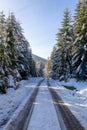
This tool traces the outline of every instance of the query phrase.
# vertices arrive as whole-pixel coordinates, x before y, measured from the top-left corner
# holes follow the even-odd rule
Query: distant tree
[[[36,67],[36,63],[32,58],[32,70],[31,68],[32,72],[31,70],[32,73],[31,73],[33,77],[37,77]]]
[[[49,77],[51,72],[52,66],[51,68],[52,64],[51,58],[48,58],[47,64],[46,65],[46,69],[45,67],[46,71],[47,72],[45,72],[47,77]]]
[[[37,70],[37,76],[39,77],[43,77],[44,75],[44,65],[41,61],[39,68]]]

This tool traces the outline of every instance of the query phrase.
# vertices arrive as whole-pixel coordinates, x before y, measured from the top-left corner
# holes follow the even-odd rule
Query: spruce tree
[[[41,62],[40,61],[39,68],[37,70],[37,76],[39,77],[43,77],[44,75],[44,64]]]
[[[75,16],[74,25],[74,32],[75,38],[74,45],[76,46],[73,57],[73,64],[74,72],[77,72],[75,73],[77,78],[81,80],[82,80],[86,79],[87,71],[87,0],[83,0],[83,1],[80,0],[78,3]]]
[[[5,16],[3,12],[4,11],[0,12],[0,92],[5,93],[6,93],[7,84],[8,84],[6,76],[6,72],[8,71],[8,66],[7,68],[8,62],[8,57],[6,51],[6,47],[5,43],[6,37],[6,23]]]
[[[10,16],[7,18],[6,32],[7,34],[6,41],[7,55],[10,57],[11,63],[9,67],[12,69],[15,69],[16,65],[17,57],[17,51],[15,47],[16,41],[15,33],[16,29],[15,26],[16,28],[16,21],[15,17],[12,13],[8,15]]]
[[[19,79],[23,78],[23,79],[27,78],[30,74],[30,56],[29,58],[30,54],[30,48],[29,50],[30,46],[29,43],[24,36],[23,31],[23,30],[20,25],[20,24],[16,19],[14,14],[12,13],[11,12],[7,20],[7,30],[6,28],[7,36],[6,42],[7,46],[7,50],[8,56],[9,56],[11,60],[10,69],[14,70],[14,72],[18,72],[19,74],[17,75],[21,75],[17,78]]]
[[[51,66],[52,70],[52,73],[51,71],[50,76],[54,79],[59,79],[61,75],[62,70],[61,72],[61,65],[62,67],[61,62],[61,50],[59,49],[58,48],[55,52],[52,62],[52,68]]]
[[[28,78],[30,76],[36,76],[36,68],[35,63],[32,58],[32,54],[31,49],[29,43],[26,39],[23,33],[23,29],[22,29],[20,24],[16,19],[15,15],[12,13],[11,12],[6,20],[5,18],[5,16],[2,11],[0,14],[0,91],[6,92],[5,90],[7,86],[7,83],[9,87],[10,85],[11,78],[15,84],[10,86],[16,87],[16,81],[20,81],[19,80]],[[6,86],[5,84],[6,82]],[[5,85],[6,87],[4,87]]]
[[[64,13],[64,17],[62,23],[62,25],[57,35],[57,47],[54,58],[52,67],[53,73],[52,71],[53,77],[57,78],[61,80],[66,80],[71,76],[72,72],[72,51],[73,35],[73,29],[71,23],[70,13],[69,13],[68,9],[65,9]]]
[[[5,16],[2,11],[0,14],[0,74],[4,74],[5,75],[4,69],[5,67],[5,63],[6,65],[5,60],[6,58],[5,55],[6,57],[5,52],[5,40],[6,36],[5,27],[6,27]]]

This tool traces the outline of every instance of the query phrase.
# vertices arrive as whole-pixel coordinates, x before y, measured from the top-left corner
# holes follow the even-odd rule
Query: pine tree
[[[53,64],[55,55],[57,48],[56,44],[53,48],[53,52],[52,50],[51,55],[49,59],[48,58],[47,67],[48,76],[51,76],[51,78],[53,73],[51,71],[53,67]]]
[[[73,29],[71,25],[71,21],[70,14],[68,10],[69,9],[65,9],[64,13],[64,17],[62,22],[62,26],[57,35],[57,47],[54,58],[53,59],[53,63],[52,67],[53,73],[52,71],[53,77],[54,77],[58,79],[59,78],[60,80],[64,79],[62,80],[67,80],[70,76],[72,73],[72,51],[73,35]]]
[[[11,12],[6,20],[5,21],[5,16],[2,11],[0,14],[0,91],[5,92],[6,87],[7,87],[10,86],[10,78],[11,79],[13,80],[14,84],[15,85],[11,85],[11,86],[16,87],[16,81],[20,81],[19,80],[28,78],[30,76],[36,76],[36,68],[35,63],[32,58],[32,54],[31,49],[29,43],[26,39],[23,33],[23,29],[22,29],[20,24],[16,19],[14,14],[12,13]],[[5,84],[6,82],[6,86]],[[8,86],[7,85],[8,83]]]
[[[77,78],[81,80],[86,79],[87,71],[87,48],[86,50],[87,44],[87,0],[83,0],[83,1],[80,0],[77,6],[75,17],[74,24],[74,31],[75,39],[74,44],[76,47],[73,57],[73,64],[74,72],[77,72],[75,73],[77,76]]]
[[[19,74],[17,75],[21,75],[17,78],[19,79],[24,78],[22,79],[28,78],[28,77],[30,74],[30,62],[32,62],[29,57],[30,55],[30,48],[29,50],[30,46],[29,43],[25,38],[23,34],[23,30],[20,25],[20,24],[16,19],[13,13],[11,13],[8,18],[7,21],[7,37],[6,41],[7,47],[8,56],[10,57],[11,61],[10,67],[13,71],[14,69],[14,72],[18,72]]]
[[[58,48],[55,52],[55,54],[52,61],[52,71],[50,75],[53,79],[59,79],[61,75],[60,71],[61,72],[62,72],[61,69],[61,50],[59,49]]]
[[[0,72],[1,74],[5,74],[4,70],[5,66],[5,58],[6,60],[5,53],[5,40],[6,36],[5,29],[5,23],[6,25],[5,20],[5,16],[2,11],[0,14]]]
[[[36,67],[36,63],[32,58],[32,60],[31,64],[32,62],[31,66],[32,66],[31,70],[31,74],[33,77],[37,77]]]
[[[46,63],[45,70],[45,76],[48,77],[50,76],[52,67],[52,62],[51,58],[48,58],[47,65]]]
[[[5,93],[6,93],[6,90],[8,82],[6,76],[6,71],[8,71],[7,64],[8,66],[8,62],[7,59],[8,61],[8,56],[7,56],[5,43],[6,37],[6,23],[5,16],[3,12],[4,11],[0,12],[0,92]]]
[[[44,67],[44,65],[41,61],[40,63],[37,74],[39,78],[40,77],[43,77],[44,75],[44,69],[43,71]]]
[[[11,13],[7,19],[6,32],[7,33],[6,42],[7,54],[10,58],[11,62],[10,67],[11,69],[15,69],[16,65],[17,58],[16,54],[17,56],[17,51],[15,47],[16,41],[15,33],[16,29],[16,21],[15,16]]]

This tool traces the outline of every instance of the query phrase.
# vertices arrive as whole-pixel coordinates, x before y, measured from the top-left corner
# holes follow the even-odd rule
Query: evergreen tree
[[[5,64],[6,60],[5,62],[6,59],[5,50],[5,40],[6,36],[5,27],[6,27],[5,16],[3,13],[2,11],[0,14],[0,74],[4,74],[5,75],[4,69],[5,67],[6,62]]]
[[[44,75],[44,68],[45,68],[43,63],[41,61],[39,67],[37,70],[37,76],[39,77],[43,77]]]
[[[61,80],[63,73],[61,69],[62,69],[62,57],[63,59],[61,49],[57,49],[55,53],[53,62],[52,66],[52,70],[54,71],[51,72],[52,78]]]
[[[14,14],[12,13],[11,12],[6,20],[5,21],[5,16],[2,11],[0,14],[0,91],[5,92],[7,87],[10,86],[16,87],[16,81],[20,81],[19,80],[28,78],[30,76],[36,76],[36,70],[35,63],[32,58],[32,55],[29,43],[25,38],[23,33],[23,29],[21,28],[20,24],[16,19]],[[15,82],[12,84],[10,84],[10,80],[11,81]]]
[[[87,71],[87,48],[86,50],[87,46],[87,0],[80,0],[77,6],[75,17],[74,24],[74,32],[75,38],[74,45],[76,46],[73,57],[73,64],[74,72],[77,72],[75,73],[77,76],[77,78],[81,80],[86,79]]]
[[[57,35],[57,48],[55,52],[55,55],[53,59],[53,63],[52,67],[53,73],[52,71],[53,76],[51,77],[55,77],[57,79],[59,78],[60,80],[64,79],[62,80],[67,80],[67,78],[69,78],[72,73],[72,51],[73,35],[73,29],[71,25],[71,21],[70,14],[67,8],[64,12],[64,17],[62,22],[62,26]]]
[[[37,77],[36,67],[36,63],[32,58],[32,60],[31,64],[32,62],[31,66],[32,66],[31,70],[31,74],[33,77]]]
[[[47,65],[46,63],[45,70],[45,76],[48,77],[50,76],[52,67],[52,62],[51,58],[48,58]]]
[[[11,13],[8,18],[7,21],[7,37],[6,41],[7,45],[7,51],[9,56],[11,60],[10,68],[16,72],[20,73],[17,75],[21,75],[17,78],[19,79],[24,78],[22,79],[28,78],[28,77],[30,74],[30,64],[32,64],[29,55],[30,57],[30,52],[31,54],[29,47],[30,49],[30,46],[28,42],[25,38],[23,34],[23,30],[20,25],[20,24],[16,19],[13,13]]]
[[[6,25],[5,16],[3,12],[0,12],[0,92],[5,93],[6,93],[7,83],[8,85],[7,80],[5,77],[6,76],[5,73],[6,75],[5,71],[7,70],[7,66],[6,66],[8,62],[7,61],[7,55],[5,49],[5,45],[6,33],[5,29]]]
[[[6,31],[7,35],[6,38],[6,47],[7,51],[6,49],[7,53],[7,54],[10,58],[11,62],[10,63],[10,67],[11,69],[15,69],[16,67],[17,55],[17,51],[15,46],[16,42],[16,36],[15,38],[16,28],[16,21],[15,16],[11,13],[7,19]]]

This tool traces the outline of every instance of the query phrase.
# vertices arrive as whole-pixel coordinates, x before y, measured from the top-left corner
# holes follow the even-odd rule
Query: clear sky
[[[46,58],[51,55],[50,54],[52,50],[54,45],[56,42],[56,33],[58,32],[58,28],[60,28],[64,10],[67,6],[70,10],[72,15],[74,14],[74,11],[76,7],[76,4],[78,0],[0,0],[0,11],[4,10],[5,14],[8,14],[10,10],[11,11],[14,12],[14,13],[16,17],[21,23],[21,25],[24,30],[24,34],[27,39],[29,42],[31,46],[33,53],[45,58]]]

